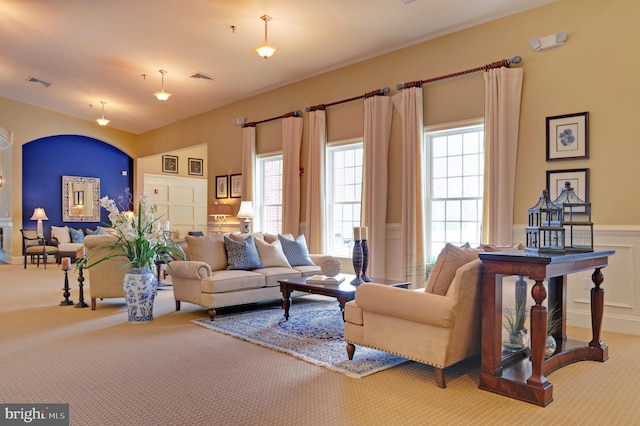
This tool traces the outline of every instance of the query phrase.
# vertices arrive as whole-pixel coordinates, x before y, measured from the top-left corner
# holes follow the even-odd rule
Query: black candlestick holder
[[[83,308],[88,307],[84,300],[83,284],[84,280],[83,271],[83,267],[81,266],[78,268],[79,272],[78,280],[79,286],[79,301],[75,306],[75,308]]]
[[[64,271],[65,278],[64,276],[64,281],[63,294],[64,300],[61,301],[59,305],[64,306],[73,305],[73,301],[69,299],[70,293],[69,289],[70,290],[68,278],[68,271],[66,268]]]

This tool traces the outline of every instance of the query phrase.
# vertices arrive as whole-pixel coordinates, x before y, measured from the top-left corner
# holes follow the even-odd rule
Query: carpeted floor
[[[356,378],[361,378],[397,365],[408,360],[380,351],[359,346],[352,361],[347,359],[346,352],[346,344],[343,339],[344,326],[341,312],[335,300],[323,300],[306,302],[299,299],[292,304],[288,322],[284,318],[281,306],[269,306],[259,310],[219,316],[215,321],[205,318],[193,321],[195,324],[291,355],[316,365]]]
[[[184,302],[180,312],[175,311],[171,286],[161,289],[156,300],[153,323],[136,325],[127,323],[124,301],[120,299],[98,301],[97,310],[58,306],[62,296],[63,273],[55,267],[44,268],[0,265],[0,403],[69,403],[71,425],[280,425],[285,424],[332,425],[636,425],[640,424],[638,401],[640,393],[640,337],[603,331],[602,337],[609,347],[609,359],[606,363],[578,362],[549,374],[549,381],[553,384],[554,400],[548,407],[542,408],[478,389],[479,362],[471,360],[447,370],[447,389],[440,389],[436,386],[432,368],[415,362],[408,362],[357,380],[281,353],[194,325],[191,320],[208,317],[204,309]],[[569,337],[589,341],[590,333],[586,329],[569,328]],[[72,299],[77,302],[77,284],[72,275]]]

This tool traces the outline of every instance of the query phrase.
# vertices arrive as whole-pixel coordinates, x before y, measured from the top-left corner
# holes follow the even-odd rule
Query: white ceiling
[[[551,0],[413,0],[365,0],[0,0],[0,96],[92,121],[101,115],[101,101],[106,101],[105,117],[112,120],[110,126],[137,134],[333,69],[475,25],[555,1]],[[272,17],[268,27],[268,42],[281,50],[266,60],[250,50],[264,41],[264,23],[259,17],[266,14]],[[164,89],[174,95],[168,101],[160,103],[151,95],[161,87],[160,69],[166,70]],[[208,82],[189,78],[199,71],[216,79]],[[50,82],[50,87],[27,81],[30,77]]]

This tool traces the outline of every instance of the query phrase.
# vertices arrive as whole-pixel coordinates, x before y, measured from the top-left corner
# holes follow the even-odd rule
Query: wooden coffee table
[[[347,302],[354,299],[357,287],[349,283],[356,277],[353,275],[348,275],[344,274],[345,280],[338,284],[327,284],[307,283],[307,277],[291,279],[279,280],[281,292],[283,293],[282,304],[285,319],[288,320],[289,316],[289,309],[291,305],[291,294],[294,290],[331,297],[335,297],[338,301],[340,309],[344,319],[344,309]],[[371,283],[403,288],[409,288],[410,282],[406,281],[400,281],[372,278]]]

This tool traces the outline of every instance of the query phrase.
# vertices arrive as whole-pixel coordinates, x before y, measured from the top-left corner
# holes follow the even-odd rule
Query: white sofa
[[[284,241],[276,236],[259,233],[251,234],[219,234],[212,236],[186,236],[186,243],[182,245],[188,261],[175,260],[170,262],[167,271],[172,281],[176,308],[179,312],[182,301],[206,307],[211,320],[215,318],[216,308],[276,300],[282,297],[278,280],[303,276],[309,276],[321,273],[320,264],[331,256],[323,255],[309,255],[303,234],[295,240],[286,235]],[[228,269],[237,267],[228,252],[229,246],[224,237],[237,242],[243,241],[246,245],[248,236],[257,249],[262,268]],[[301,250],[303,261],[290,254],[291,247]],[[292,246],[293,240],[298,244]],[[307,261],[303,260],[306,253]]]

